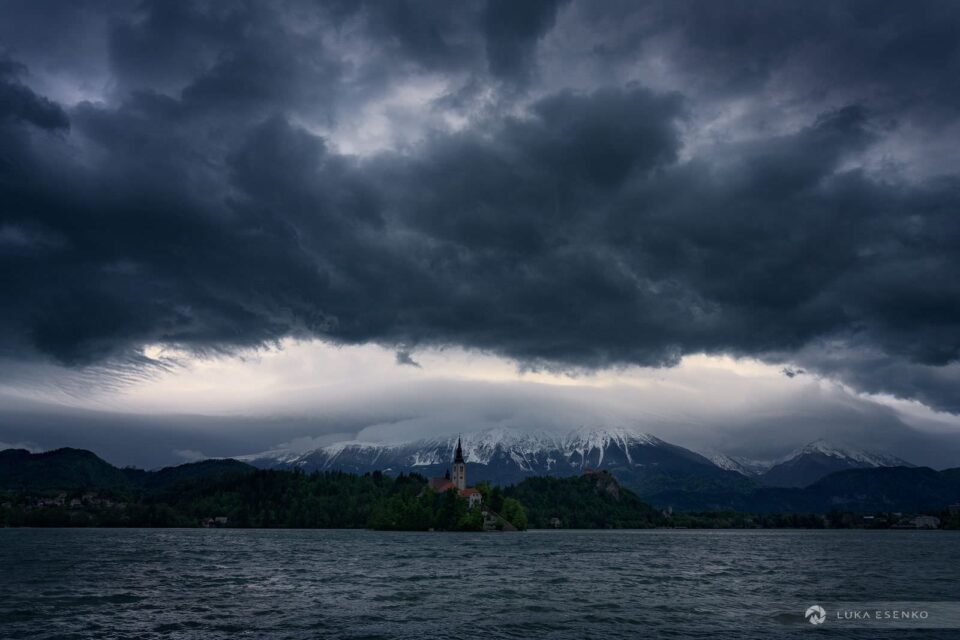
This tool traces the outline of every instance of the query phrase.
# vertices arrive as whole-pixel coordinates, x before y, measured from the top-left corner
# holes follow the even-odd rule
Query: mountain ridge
[[[305,471],[339,470],[357,473],[384,471],[395,473],[420,473],[427,476],[442,476],[449,466],[457,440],[461,438],[469,477],[475,481],[481,480],[504,485],[515,483],[532,476],[575,476],[590,468],[609,470],[625,486],[641,494],[670,487],[690,489],[706,485],[732,490],[746,490],[754,483],[739,474],[721,468],[699,453],[667,442],[653,435],[625,428],[598,428],[586,427],[565,431],[522,431],[501,427],[442,438],[428,438],[402,443],[346,441],[299,453],[288,450],[276,450],[239,458],[259,468],[299,468]]]
[[[831,474],[807,487],[760,487],[749,493],[668,491],[643,497],[655,506],[683,511],[739,511],[757,513],[826,513],[833,510],[867,513],[876,512],[916,512],[946,509],[948,505],[960,503],[960,468],[937,471],[927,467],[873,467],[839,471]]]
[[[502,484],[519,481],[530,475],[570,475],[591,468],[607,468],[628,486],[641,493],[680,488],[679,484],[701,484],[704,478],[744,490],[753,485],[792,487],[806,486],[834,472],[854,468],[869,468],[913,465],[892,455],[816,440],[773,460],[761,461],[716,452],[703,454],[667,442],[654,435],[620,427],[607,428],[583,427],[566,431],[527,431],[498,427],[462,434],[463,448],[469,471],[480,479]],[[306,471],[323,470],[413,472],[442,475],[451,458],[458,437],[450,436],[398,442],[342,441],[304,452],[282,449],[237,458],[261,468],[300,468]],[[676,486],[670,486],[664,471],[673,476]]]
[[[710,460],[722,468],[738,472],[766,486],[793,487],[807,486],[832,473],[846,469],[892,467],[911,467],[915,465],[890,454],[833,443],[825,439],[818,439],[794,449],[785,455],[769,460],[757,460],[715,452],[706,454]]]
[[[253,471],[254,467],[233,459],[211,459],[169,467],[153,471],[131,468],[119,468],[102,459],[93,452],[85,449],[61,448],[33,454],[25,449],[0,450],[0,490],[15,491],[40,491],[89,489],[126,491],[139,489],[149,491],[165,489],[185,480]]]
[[[914,467],[911,463],[889,454],[838,445],[819,439],[807,444],[775,462],[771,467],[758,476],[758,480],[766,486],[785,487],[807,487],[836,472],[852,469],[900,467]]]
[[[682,457],[675,451],[682,448],[659,441],[648,440],[645,445],[635,444],[632,459],[640,464],[640,470],[625,468],[622,452],[618,456],[615,443],[602,461],[613,463],[600,471],[611,478],[624,477],[643,491],[636,495],[657,508],[681,511],[735,511],[755,513],[824,513],[834,509],[858,512],[939,510],[960,502],[960,468],[938,471],[925,467],[884,467],[849,469],[833,473],[804,488],[765,487],[748,481],[734,472],[712,467],[713,473],[703,472],[702,456]],[[151,471],[115,468],[88,450],[62,449],[36,454],[23,450],[0,450],[0,491],[35,492],[105,489],[156,495],[160,492],[177,492],[183,487],[207,482],[207,478],[236,477],[255,472],[254,467],[232,459],[214,459]],[[667,453],[655,465],[640,461],[642,457]],[[554,481],[597,474],[577,472],[568,476],[553,476]],[[550,487],[551,476],[527,476],[523,479],[541,479]],[[744,483],[730,483],[730,476],[740,478]],[[483,479],[468,475],[473,482]],[[381,475],[372,471],[371,478]],[[427,468],[419,466],[417,473]]]

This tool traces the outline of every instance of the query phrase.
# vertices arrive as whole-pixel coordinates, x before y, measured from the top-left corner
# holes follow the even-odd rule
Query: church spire
[[[459,437],[455,453],[453,468],[452,481],[455,487],[459,490],[464,490],[466,487],[466,467],[462,449],[462,443]]]

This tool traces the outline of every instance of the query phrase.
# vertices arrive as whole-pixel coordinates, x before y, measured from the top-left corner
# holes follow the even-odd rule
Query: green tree
[[[505,498],[503,501],[503,507],[500,515],[518,529],[523,530],[527,529],[528,522],[526,513],[521,503],[517,500],[513,498]]]

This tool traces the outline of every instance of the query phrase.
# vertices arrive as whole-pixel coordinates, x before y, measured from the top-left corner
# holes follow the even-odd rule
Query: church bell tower
[[[466,488],[466,476],[465,465],[460,438],[458,438],[458,443],[456,448],[453,469],[452,482],[458,490],[462,490]]]

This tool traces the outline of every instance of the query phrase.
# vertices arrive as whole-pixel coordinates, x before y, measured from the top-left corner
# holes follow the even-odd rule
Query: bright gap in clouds
[[[652,433],[670,442],[704,452],[716,451],[756,458],[772,458],[819,438],[866,448],[893,451],[911,462],[947,467],[960,451],[958,416],[937,413],[918,403],[861,394],[838,382],[758,360],[699,354],[685,357],[677,367],[658,369],[635,367],[575,374],[525,370],[507,359],[457,348],[420,350],[404,355],[376,345],[337,346],[319,341],[286,341],[276,347],[227,356],[201,358],[156,346],[145,349],[145,357],[170,365],[124,377],[123,370],[107,373],[111,385],[95,373],[46,366],[29,374],[22,370],[14,383],[0,384],[8,411],[19,400],[37,411],[95,412],[88,419],[136,423],[141,417],[148,422],[134,430],[147,438],[147,431],[164,432],[176,424],[191,425],[183,443],[169,439],[172,452],[201,449],[207,456],[234,456],[280,446],[308,448],[339,440],[402,441],[483,429],[552,430],[616,426]],[[35,439],[42,448],[48,446],[40,433]],[[7,437],[34,436],[18,432]]]
[[[678,367],[659,369],[635,367],[576,374],[522,370],[514,361],[456,348],[415,351],[406,360],[390,349],[372,345],[338,347],[324,342],[286,340],[278,347],[228,356],[201,358],[155,346],[145,350],[145,357],[175,365],[118,385],[93,384],[78,394],[76,372],[57,370],[61,386],[74,386],[69,396],[50,391],[51,387],[14,390],[35,400],[102,412],[160,417],[207,416],[244,421],[250,429],[250,420],[292,418],[303,426],[270,439],[269,426],[263,426],[268,441],[277,445],[299,442],[305,447],[335,438],[381,441],[399,441],[495,427],[530,430],[617,426],[653,433],[669,441],[703,451],[716,450],[747,456],[774,456],[818,438],[871,447],[893,447],[909,459],[902,447],[909,442],[912,457],[922,462],[931,445],[926,436],[956,434],[960,426],[957,416],[936,413],[918,403],[861,394],[832,380],[786,369],[784,365],[702,354],[685,357]],[[231,445],[229,431],[223,431],[222,456],[248,452]],[[339,426],[337,416],[351,416],[352,425]]]
[[[378,389],[442,381],[566,388],[570,390],[628,388],[642,395],[665,392],[700,395],[705,403],[744,407],[756,399],[789,392],[801,385],[783,375],[783,366],[726,356],[686,355],[676,368],[653,368],[633,367],[599,371],[557,372],[525,369],[501,357],[454,348],[421,350],[411,354],[412,364],[399,364],[396,352],[376,345],[338,346],[318,341],[285,340],[281,346],[226,357],[197,358],[156,346],[145,348],[145,355],[157,361],[176,361],[178,365],[151,378],[131,383],[118,391],[95,395],[90,399],[98,408],[145,412],[266,413],[322,409],[325,402],[336,402],[346,395],[366,396]],[[725,387],[721,392],[699,386],[707,380]],[[732,396],[726,391],[742,382],[743,392]],[[806,384],[833,384],[807,377]]]

